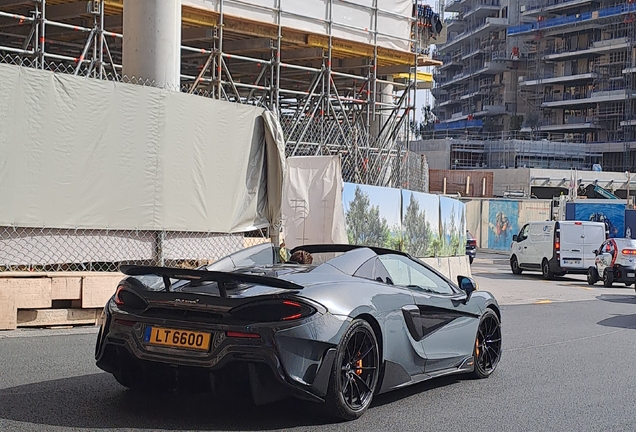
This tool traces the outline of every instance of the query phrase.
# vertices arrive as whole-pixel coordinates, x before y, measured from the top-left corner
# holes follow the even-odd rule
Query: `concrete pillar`
[[[370,132],[373,137],[378,137],[381,130],[384,125],[388,120],[391,114],[390,107],[385,105],[376,108],[376,118],[371,118],[371,123]],[[378,89],[380,94],[378,96],[379,101],[383,104],[394,104],[393,91],[394,93],[394,84],[378,83]],[[389,76],[381,77],[382,80],[387,81],[393,81],[393,78],[390,74]]]
[[[180,54],[181,36],[181,0],[124,0],[123,13],[123,73],[126,77],[155,81],[157,86],[178,90],[180,86],[180,66],[181,58]]]

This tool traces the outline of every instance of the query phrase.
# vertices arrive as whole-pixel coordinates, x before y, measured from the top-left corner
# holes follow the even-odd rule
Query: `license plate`
[[[580,264],[580,260],[564,259],[564,264]]]
[[[165,346],[179,348],[183,348],[206,351],[209,349],[211,337],[209,333],[191,331],[166,328],[154,327],[148,326],[144,335],[144,342],[153,345]]]
[[[635,273],[628,273],[628,277],[633,278],[635,277]]]

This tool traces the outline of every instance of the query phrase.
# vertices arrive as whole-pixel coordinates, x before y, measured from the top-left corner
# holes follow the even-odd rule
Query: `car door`
[[[527,266],[527,264],[531,262],[529,246],[530,246],[529,233],[529,224],[525,224],[521,229],[517,237],[517,241],[512,248],[514,248],[513,253],[516,254],[518,262],[520,266]]]
[[[425,372],[429,373],[456,367],[466,358],[472,355],[480,316],[482,311],[476,303],[470,302],[464,305],[465,294],[457,288],[453,286],[443,277],[417,261],[405,256],[394,254],[386,254],[379,258],[394,284],[405,286],[411,289],[419,314],[417,323],[419,334],[419,342],[426,356]]]
[[[602,277],[604,272],[606,268],[610,266],[612,261],[612,249],[613,249],[611,240],[606,240],[601,246],[598,250],[595,258],[595,262],[599,277]]]

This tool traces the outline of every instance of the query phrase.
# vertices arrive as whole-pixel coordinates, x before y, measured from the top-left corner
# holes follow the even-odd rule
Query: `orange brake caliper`
[[[363,365],[362,363],[362,359],[355,361],[356,367],[355,372],[357,375],[361,375],[363,371],[362,369]],[[360,355],[360,353],[357,354]]]

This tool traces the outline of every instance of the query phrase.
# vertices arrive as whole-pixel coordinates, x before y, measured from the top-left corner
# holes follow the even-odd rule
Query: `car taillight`
[[[144,310],[148,305],[148,303],[136,294],[132,292],[124,285],[118,285],[114,298],[114,301],[117,306],[121,308],[126,308],[138,310]]]
[[[272,322],[291,321],[308,317],[315,313],[316,309],[299,301],[278,299],[278,300],[257,301],[235,308],[230,312],[232,316],[243,321],[256,322]]]
[[[624,249],[620,252],[624,255],[636,255],[636,250],[634,249]]]

